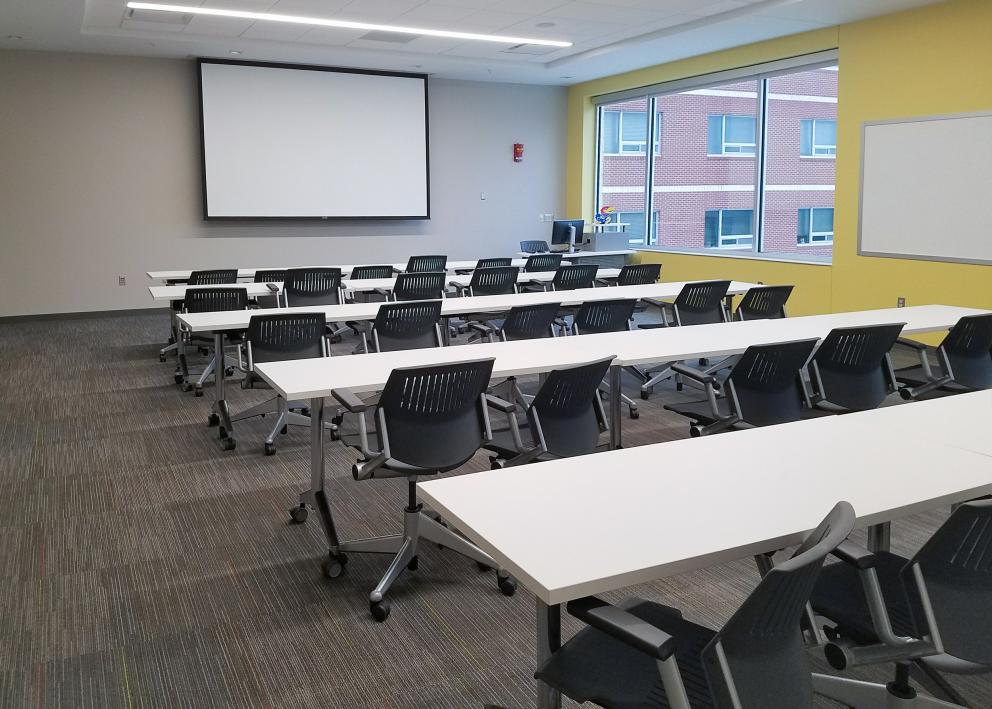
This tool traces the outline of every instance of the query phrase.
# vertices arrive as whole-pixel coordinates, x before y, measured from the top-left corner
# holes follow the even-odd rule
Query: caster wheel
[[[233,367],[229,367],[225,368],[225,376],[229,377],[233,377],[234,371]]]
[[[288,425],[284,425],[281,430],[280,432],[282,435],[286,435],[288,432]]]
[[[701,437],[701,429],[697,426],[690,426],[690,436],[694,438]]]
[[[411,571],[416,571],[419,566],[419,560],[417,556],[414,556],[408,564],[407,569]]]
[[[226,439],[230,436],[226,428],[220,425],[219,430],[219,438],[222,439]]]
[[[377,603],[370,603],[370,611],[373,618],[376,622],[384,622],[389,616],[391,609],[390,604],[386,601],[381,601]]]
[[[912,399],[912,393],[910,389],[904,387],[899,390],[900,397],[904,400],[908,401]]]
[[[234,450],[236,447],[236,440],[232,438],[225,438],[222,443],[223,450],[228,451]]]
[[[342,554],[336,557],[330,556],[324,564],[323,570],[324,574],[327,578],[338,578],[344,573],[344,569],[347,563],[347,557]]]
[[[266,443],[264,445],[264,455],[269,456],[275,455],[276,451],[276,448],[274,444]]]
[[[638,410],[634,409],[632,409],[629,415],[630,419],[638,419],[640,414]]]
[[[194,396],[197,397],[202,397],[204,394],[203,389],[200,387],[196,387],[194,391]]]
[[[214,427],[219,426],[220,420],[219,415],[215,413],[211,413],[208,417],[208,427]]]
[[[677,383],[676,386],[676,390],[678,391],[682,391],[684,385],[681,383]]]
[[[181,389],[183,392],[187,392],[187,393],[193,390],[193,385],[187,382],[183,382],[181,385]]]
[[[302,504],[291,509],[289,512],[292,522],[296,524],[302,524],[308,519],[308,508]]]
[[[640,398],[643,400],[648,400],[650,396],[650,392],[642,389],[640,392]]]
[[[487,572],[492,570],[492,567],[484,563],[480,562],[475,562],[477,569],[481,572]]]
[[[163,363],[167,361],[167,359],[166,355],[162,354],[159,354],[159,362]]]
[[[332,344],[340,344],[343,340],[342,336],[340,335],[334,335],[330,337],[329,336],[328,341]]]
[[[499,470],[505,468],[505,461],[499,458],[495,457],[491,459],[491,465],[490,463],[491,470]]]
[[[498,578],[498,586],[500,591],[503,595],[508,597],[514,595],[517,589],[517,581],[511,577],[507,577],[505,578]]]
[[[335,441],[340,440],[340,434],[339,429],[335,428],[330,431],[330,435],[331,439]]]
[[[331,423],[335,426],[341,426],[343,422],[343,415],[340,415],[336,416],[331,419]]]

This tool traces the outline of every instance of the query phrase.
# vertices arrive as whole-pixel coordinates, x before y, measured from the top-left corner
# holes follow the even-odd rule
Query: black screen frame
[[[200,133],[202,212],[204,221],[322,222],[375,221],[421,221],[431,219],[431,200],[429,124],[429,83],[427,74],[305,64],[224,59],[204,57],[198,57],[196,61],[196,74],[199,108],[199,125]],[[207,187],[202,69],[203,64],[237,65],[298,70],[385,76],[423,80],[425,119],[425,164],[426,208],[424,215],[340,216],[275,216],[255,215],[233,216],[210,216]]]

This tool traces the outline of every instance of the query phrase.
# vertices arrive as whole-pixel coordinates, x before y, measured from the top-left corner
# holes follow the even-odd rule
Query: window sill
[[[632,246],[635,250],[652,253],[667,253],[691,256],[739,259],[776,262],[815,266],[832,266],[832,256],[801,255],[791,256],[769,253],[769,254],[729,249],[723,250],[716,249],[704,251],[697,249],[684,249],[643,246]]]

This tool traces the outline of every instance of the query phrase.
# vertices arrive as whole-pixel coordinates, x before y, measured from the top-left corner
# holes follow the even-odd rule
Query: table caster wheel
[[[229,367],[225,368],[225,376],[230,377],[232,377],[234,373],[234,368],[232,367]]]
[[[219,430],[219,438],[221,439],[225,439],[229,437],[229,436],[228,432],[226,428],[220,425]]]
[[[271,443],[264,443],[264,455],[269,456],[275,455],[276,451],[275,445]]]
[[[503,578],[497,577],[499,591],[505,596],[509,597],[514,595],[517,589],[517,581],[511,577],[508,576]]]
[[[335,426],[341,426],[343,422],[343,415],[339,415],[332,418],[331,419],[331,423]]]
[[[638,419],[640,414],[638,410],[636,409],[631,409],[629,415],[630,419]]]
[[[211,413],[208,417],[208,427],[214,427],[219,426],[220,420],[219,415],[215,413]]]
[[[236,440],[233,438],[228,437],[228,438],[223,439],[222,446],[223,450],[228,451],[234,450],[236,447]]]
[[[193,385],[187,382],[183,382],[180,386],[182,392],[187,392],[187,393],[193,390]]]
[[[699,426],[694,425],[690,427],[690,436],[694,438],[702,436],[702,432]]]
[[[202,387],[196,386],[194,390],[194,396],[197,397],[202,397],[204,394]]]
[[[325,562],[323,568],[324,575],[328,578],[339,578],[344,572],[345,566],[347,562],[347,557],[343,554],[336,556],[330,556]]]
[[[389,616],[391,609],[390,604],[384,600],[383,601],[370,603],[370,611],[374,620],[381,623],[385,621]]]
[[[505,461],[498,457],[494,457],[490,459],[490,466],[491,470],[499,470],[505,468]]]
[[[646,390],[642,389],[640,392],[640,398],[643,400],[648,400],[650,395],[650,392]]]
[[[281,435],[286,435],[288,432],[288,425],[284,425],[280,431]]]
[[[492,570],[492,567],[487,564],[480,562],[476,562],[477,569],[481,572],[487,572]]]
[[[293,523],[300,524],[304,523],[308,517],[308,508],[304,505],[300,505],[293,508],[289,511],[290,516]]]
[[[411,571],[416,571],[419,566],[419,560],[417,556],[414,556],[407,565],[407,569]]]
[[[168,360],[165,354],[160,353],[159,356],[159,362],[164,363]]]

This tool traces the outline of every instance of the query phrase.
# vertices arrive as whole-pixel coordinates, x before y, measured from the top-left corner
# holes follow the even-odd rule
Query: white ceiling
[[[69,51],[169,57],[211,56],[231,58],[231,51],[242,52],[237,58],[427,72],[445,78],[565,85],[739,45],[934,3],[940,0],[157,0],[164,2],[465,31],[571,41],[569,48],[526,46],[511,51],[511,45],[430,37],[395,35],[396,43],[363,39],[364,31],[203,16],[185,16],[145,11],[131,19],[124,0],[3,0],[0,4],[0,48]]]

